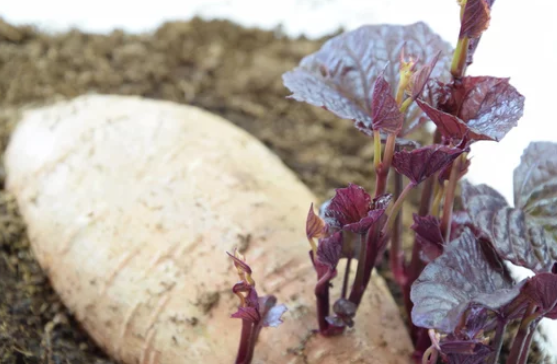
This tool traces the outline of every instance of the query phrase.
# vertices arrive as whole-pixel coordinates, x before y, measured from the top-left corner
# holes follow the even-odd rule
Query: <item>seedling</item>
[[[464,184],[462,199],[466,210],[452,212],[458,183],[468,173],[470,147],[476,142],[501,140],[516,124],[523,114],[524,98],[505,78],[466,75],[483,32],[488,28],[493,0],[460,0],[461,27],[455,51],[423,23],[406,26],[383,25],[362,27],[329,40],[319,51],[304,58],[296,69],[283,75],[284,84],[292,91],[291,98],[323,108],[350,121],[374,143],[374,158],[375,184],[373,194],[354,184],[337,190],[336,195],[322,206],[318,216],[311,205],[306,224],[306,233],[311,246],[310,257],[317,273],[316,296],[319,330],[323,336],[339,335],[358,318],[357,311],[376,263],[381,260],[387,247],[392,272],[403,293],[418,361],[434,364],[438,359],[452,363],[497,363],[504,333],[510,321],[521,320],[507,364],[525,364],[535,326],[542,317],[557,318],[557,243],[557,219],[557,145],[549,143],[532,143],[525,152],[521,164],[515,172],[515,208],[509,207],[503,197],[489,187]],[[401,249],[402,225],[399,216],[409,191],[420,189],[421,201],[412,226],[414,243],[411,259],[407,261]],[[408,138],[413,131],[423,126],[428,120],[434,123],[433,143],[422,147]],[[533,270],[537,275],[522,282],[513,282],[506,269],[505,260]],[[329,290],[341,258],[347,261],[339,297],[332,302]],[[389,173],[394,173],[395,189],[388,191]],[[356,260],[355,278],[351,279],[351,267]],[[409,180],[404,187],[403,176]]]
[[[242,328],[239,346],[235,364],[249,364],[252,360],[259,333],[263,327],[278,327],[282,322],[281,317],[287,310],[286,306],[282,305],[277,305],[277,298],[271,295],[259,297],[255,288],[255,282],[251,276],[252,270],[243,257],[241,257],[236,250],[233,254],[227,253],[233,260],[240,281],[233,286],[232,291],[240,299],[240,304],[237,311],[231,317],[242,319]]]

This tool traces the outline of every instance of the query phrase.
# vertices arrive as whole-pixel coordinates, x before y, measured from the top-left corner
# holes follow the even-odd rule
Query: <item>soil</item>
[[[21,109],[87,93],[136,95],[198,106],[220,115],[253,134],[272,150],[323,200],[332,196],[335,189],[351,182],[372,189],[372,144],[347,121],[340,120],[323,110],[285,99],[288,93],[282,84],[281,75],[296,65],[302,57],[318,49],[324,40],[291,39],[277,32],[243,28],[226,21],[204,21],[200,19],[164,24],[152,34],[133,35],[117,30],[107,35],[86,34],[75,30],[60,34],[47,34],[28,27],[16,27],[0,20],[0,151],[4,150]],[[34,259],[13,197],[2,188],[0,192],[0,363],[113,363],[88,338],[61,303]],[[205,304],[214,305],[219,297],[207,297]],[[4,172],[0,167],[0,186],[3,186]],[[429,135],[421,134],[418,139],[427,139]]]

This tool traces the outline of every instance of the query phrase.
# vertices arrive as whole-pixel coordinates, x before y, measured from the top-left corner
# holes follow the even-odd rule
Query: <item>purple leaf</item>
[[[344,326],[353,327],[354,323],[353,319],[356,313],[357,309],[357,305],[345,298],[339,298],[333,306],[333,310],[337,316],[330,316],[326,318],[327,322],[334,326],[339,327],[346,327]]]
[[[247,294],[244,301],[244,305],[239,307],[237,312],[230,316],[234,318],[239,318],[247,320],[251,322],[258,323],[261,319],[259,301],[258,295],[255,289],[251,286],[246,286],[248,287]]]
[[[269,310],[267,314],[264,318],[262,324],[267,327],[277,327],[283,322],[281,318],[283,314],[287,311],[287,307],[285,305],[281,304],[282,305],[277,305],[273,307]]]
[[[332,326],[341,328],[347,326],[344,320],[341,318],[337,316],[328,316],[324,319]]]
[[[254,323],[258,323],[259,322],[261,318],[258,311],[255,307],[239,307],[237,312],[236,312],[230,316],[233,318],[238,318],[249,321]]]
[[[452,215],[451,228],[451,233],[450,240],[453,240],[459,236],[463,231],[467,227],[474,230],[472,220],[466,211],[454,211]]]
[[[445,101],[444,110],[459,112],[457,116],[435,108],[422,100],[416,100],[419,106],[438,127],[445,140],[458,144],[464,139],[468,141],[488,140],[499,141],[515,126],[523,114],[524,98],[515,88],[508,83],[508,78],[482,77],[464,77],[461,84],[453,87],[453,98],[449,101]]]
[[[467,157],[464,163],[459,163],[459,168],[457,172],[457,180],[461,180],[468,172],[469,166],[470,168],[471,160]],[[442,169],[439,175],[438,179],[439,183],[443,184],[445,180],[446,181],[449,180],[453,165],[451,164]]]
[[[481,36],[477,38],[471,38],[469,41],[468,46],[467,57],[466,61],[468,66],[472,64],[474,55],[480,40]],[[494,2],[494,0],[486,0],[488,6],[490,10]]]
[[[467,313],[461,322],[457,327],[453,335],[451,335],[453,339],[460,339],[468,341],[474,340],[479,338],[482,339],[486,329],[487,329],[486,324],[489,320],[489,311],[485,306],[472,304],[468,309]]]
[[[392,199],[392,195],[387,193],[373,199],[372,204],[372,209],[375,210],[385,210],[388,206]]]
[[[555,218],[557,215],[557,144],[548,142],[536,142],[530,144],[523,153],[520,165],[514,170],[514,200],[515,206],[521,209],[526,214],[528,219],[543,227],[545,233],[545,237],[548,241],[548,247],[553,260],[557,260],[557,221]]]
[[[483,32],[488,28],[490,19],[490,6],[486,0],[467,0],[464,10],[459,37],[476,38],[480,37]]]
[[[388,82],[384,79],[384,72],[378,75],[375,81],[372,95],[371,104],[372,125],[374,130],[382,130],[383,132],[390,133],[397,135],[402,128],[404,116],[400,111],[396,101],[392,93],[392,89]]]
[[[314,211],[313,203],[312,203],[308,212],[306,223],[306,234],[308,239],[319,238],[324,237],[327,232],[327,227],[325,223]]]
[[[450,335],[442,341],[440,345],[441,349],[444,354],[454,354],[468,356],[472,355],[479,344],[477,340],[464,340],[455,338]]]
[[[233,286],[232,290],[234,294],[243,293],[249,293],[253,288],[250,284],[243,280],[239,282],[238,282]]]
[[[436,64],[439,60],[441,53],[439,52],[435,54],[429,62],[421,67],[418,71],[413,74],[410,80],[409,86],[410,90],[410,97],[415,100],[419,97],[426,84],[428,83],[431,74]]]
[[[421,216],[413,214],[414,224],[410,227],[416,232],[416,242],[421,246],[421,257],[424,262],[429,263],[437,258],[443,252],[444,240],[440,227],[440,223],[439,219],[431,215]]]
[[[494,311],[498,310],[511,301],[519,294],[520,288],[512,285],[510,279],[499,271],[494,270],[486,259],[479,243],[469,229],[465,229],[461,236],[447,245],[442,255],[434,261],[427,265],[413,285],[411,291],[411,299],[414,304],[412,312],[412,321],[417,326],[436,329],[447,334],[454,332],[461,321],[464,313],[470,308],[480,305]]]
[[[496,141],[500,141],[511,129],[517,125],[517,121],[523,116],[524,98],[510,83],[508,78],[484,77],[464,77],[462,80],[462,85],[465,96],[462,101],[459,116],[469,127],[477,132],[487,136]]]
[[[491,140],[489,137],[476,133],[472,130],[461,120],[455,116],[435,108],[427,103],[418,99],[416,101],[419,106],[433,122],[436,125],[444,140],[454,145],[459,145],[466,138],[464,137],[474,140]]]
[[[281,318],[283,314],[287,311],[287,307],[283,304],[279,305],[276,305],[277,301],[275,296],[270,295],[259,298],[259,307],[261,307],[261,314],[263,318],[261,324],[264,327],[277,327],[283,322]]]
[[[474,186],[465,181],[462,186],[462,197],[463,203],[478,232],[490,241],[499,256],[517,265],[531,269],[536,272],[550,271],[554,261],[548,248],[551,243],[542,227],[530,220],[522,210],[509,207],[503,196],[493,189],[486,185]]]
[[[251,269],[247,263],[233,255],[228,252],[225,252],[233,259],[234,263],[234,264],[237,270],[245,273],[249,275],[252,273]]]
[[[522,208],[528,210],[536,210],[536,205],[540,205],[540,201],[545,201],[545,198],[550,197],[555,198],[551,195],[547,196],[547,192],[553,192],[557,183],[557,144],[549,142],[532,142],[524,151],[522,156],[520,165],[514,170],[514,202],[516,207]]]
[[[294,94],[290,97],[328,110],[341,118],[353,120],[358,128],[367,135],[372,135],[373,123],[371,108],[372,87],[378,75],[384,70],[387,83],[393,87],[390,93],[394,94],[399,80],[400,55],[403,45],[407,56],[424,61],[432,58],[437,52],[441,51],[441,56],[430,76],[447,83],[450,79],[449,68],[453,49],[437,35],[423,22],[405,26],[388,25],[364,26],[327,41],[319,51],[304,58],[298,68],[283,75],[284,84]],[[409,122],[421,116],[415,105],[411,105],[407,115],[413,115]]]
[[[349,184],[348,188],[343,188],[337,189],[334,197],[323,206],[323,215],[325,220],[329,225],[338,229],[342,229],[359,234],[365,234],[378,218],[384,213],[384,209],[372,209],[372,205],[371,196],[361,187],[354,184]]]
[[[536,305],[541,311],[541,315],[553,319],[557,319],[557,275],[550,273],[539,273],[528,280],[522,289],[521,295],[528,300]]]
[[[250,286],[250,288],[246,297],[245,298],[245,302],[246,306],[251,307],[255,307],[259,313],[259,298],[256,289],[252,286]]]
[[[337,232],[328,237],[320,238],[317,250],[316,263],[320,263],[326,265],[329,269],[334,270],[336,267],[341,256],[343,239],[342,232]]]
[[[486,345],[482,344],[475,344],[474,350],[472,354],[447,354],[447,364],[483,364],[487,361],[485,361],[488,357],[494,351]]]
[[[416,185],[442,169],[456,159],[463,151],[455,148],[451,148],[441,145],[431,145],[426,147],[420,148],[409,152],[405,151],[395,152],[392,163],[397,172],[406,176]]]
[[[273,295],[267,295],[258,298],[258,304],[260,308],[260,312],[264,317],[270,309],[276,305],[277,301],[276,297]]]

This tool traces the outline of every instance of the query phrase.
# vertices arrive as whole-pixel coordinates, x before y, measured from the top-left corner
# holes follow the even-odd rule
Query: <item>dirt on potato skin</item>
[[[332,196],[335,189],[353,182],[372,190],[374,184],[371,163],[373,155],[372,144],[347,121],[338,119],[326,111],[286,99],[288,92],[283,86],[281,75],[294,67],[302,57],[317,50],[325,40],[291,39],[276,32],[244,28],[225,21],[204,21],[200,19],[165,24],[151,34],[133,35],[117,30],[107,35],[86,34],[76,30],[59,34],[47,34],[26,26],[16,27],[0,20],[0,151],[4,151],[22,108],[89,93],[136,95],[198,106],[222,116],[256,136],[272,150],[323,200]],[[30,251],[25,229],[13,197],[2,188],[0,192],[0,363],[83,363],[104,364],[113,363],[90,340],[58,299]],[[3,187],[4,173],[0,167],[0,182]],[[421,134],[417,138],[425,141],[429,135]],[[212,309],[216,302],[214,298],[207,307]]]

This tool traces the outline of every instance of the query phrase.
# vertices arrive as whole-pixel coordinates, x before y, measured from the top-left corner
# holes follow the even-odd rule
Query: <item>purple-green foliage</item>
[[[340,334],[358,318],[357,310],[373,269],[389,247],[390,268],[403,293],[405,306],[412,319],[410,333],[416,347],[415,358],[431,364],[438,359],[448,363],[497,363],[506,326],[517,319],[521,323],[507,364],[525,364],[534,328],[542,317],[557,318],[557,144],[533,142],[526,150],[514,177],[514,207],[510,207],[501,195],[487,186],[462,185],[462,202],[466,211],[453,211],[457,183],[464,177],[471,162],[467,155],[474,142],[501,141],[523,115],[524,97],[504,78],[465,75],[483,34],[489,25],[493,0],[469,0],[461,2],[461,26],[455,51],[423,23],[405,26],[383,25],[365,26],[329,40],[319,51],[304,58],[296,69],[283,75],[284,84],[292,91],[291,98],[321,107],[353,123],[374,144],[376,181],[374,194],[353,184],[337,190],[336,195],[322,206],[319,217],[311,207],[306,224],[307,237],[312,245],[310,255],[317,273],[316,297],[320,332],[326,336]],[[422,195],[418,213],[414,215],[414,243],[411,260],[407,260],[400,251],[402,226],[398,217],[408,192],[417,187]],[[420,146],[407,137],[429,119],[436,127],[431,145]],[[336,267],[340,259],[347,259],[348,268],[344,274],[340,297],[330,306],[329,287],[338,274]],[[505,260],[535,271],[534,277],[514,283],[506,269]],[[394,174],[396,188],[391,192],[386,189],[389,172]],[[356,276],[350,281],[350,263],[357,262]],[[403,189],[403,176],[410,180]]]

